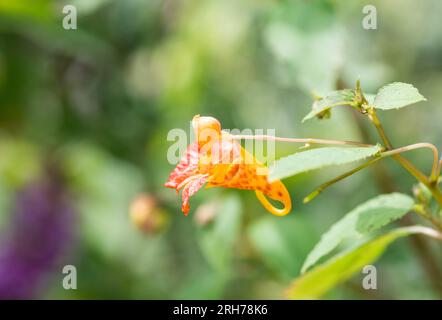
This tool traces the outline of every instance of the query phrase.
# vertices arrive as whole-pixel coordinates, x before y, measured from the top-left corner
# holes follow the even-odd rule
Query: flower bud
[[[135,227],[144,233],[149,233],[153,234],[158,232],[164,229],[167,222],[167,216],[161,208],[157,206],[157,201],[152,195],[148,194],[140,194],[131,203],[129,212],[131,221]]]

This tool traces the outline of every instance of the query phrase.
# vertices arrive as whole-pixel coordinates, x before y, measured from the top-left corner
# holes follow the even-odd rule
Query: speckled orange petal
[[[195,141],[194,143],[190,144],[187,149],[185,154],[181,158],[179,163],[169,176],[169,177],[165,184],[166,187],[176,189],[178,192],[178,187],[184,180],[197,173],[198,167],[198,156],[199,146]]]
[[[182,198],[182,206],[181,208],[183,213],[187,216],[190,209],[189,201],[191,196],[192,196],[206,183],[207,179],[207,175],[197,175],[183,187]]]
[[[291,201],[290,196],[283,183],[279,180],[272,182],[268,182],[268,168],[257,160],[257,159],[235,141],[228,142],[224,141],[223,144],[230,143],[234,146],[226,149],[234,150],[240,147],[240,152],[233,160],[231,164],[226,164],[222,163],[212,167],[209,178],[207,188],[217,186],[229,188],[245,189],[250,190],[255,190],[258,198],[265,208],[273,214],[281,216],[290,212],[291,208]],[[267,199],[265,196],[280,202],[285,206],[281,209],[275,208]]]

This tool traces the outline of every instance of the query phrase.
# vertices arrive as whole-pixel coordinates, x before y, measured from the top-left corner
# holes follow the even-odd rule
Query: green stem
[[[396,154],[392,157],[397,161],[412,175],[419,181],[423,183],[430,191],[435,199],[438,203],[441,208],[442,206],[442,194],[437,184],[437,175],[434,179],[435,172],[432,172],[430,179],[400,154]],[[387,149],[392,149],[392,145],[386,134],[373,107],[368,110],[369,118],[374,125],[376,129]],[[436,165],[436,175],[439,170],[439,165]],[[433,168],[435,167],[433,164]]]
[[[303,199],[303,203],[307,203],[314,199],[315,198],[327,188],[340,181],[358,172],[380,160],[383,157],[379,157],[371,160],[345,173],[321,185],[311,193],[308,195]]]
[[[418,204],[414,206],[413,210],[427,220],[429,220],[435,227],[441,231],[442,231],[442,222],[436,219],[428,210],[428,208],[426,208],[422,205],[420,204]]]
[[[427,148],[429,144],[425,143],[418,143],[380,153],[379,156],[351,170],[323,184],[316,189],[314,191],[304,198],[303,202],[306,203],[310,202],[312,200],[327,188],[336,183],[352,175],[365,168],[370,166],[380,160],[386,157],[392,156],[392,157],[401,153],[414,150],[421,148]]]
[[[436,147],[433,144],[424,142],[422,143],[418,143],[410,145],[400,148],[398,149],[402,149],[404,151],[412,150],[422,148],[427,148],[431,150],[433,154],[433,164],[431,173],[430,178],[431,176],[430,181],[433,181],[437,179],[438,175],[439,168],[438,151]]]
[[[372,147],[373,145],[352,141],[335,140],[314,138],[291,138],[279,137],[268,135],[232,135],[232,138],[236,140],[258,140],[275,141],[286,142],[299,143],[303,143],[308,145],[313,144],[336,145],[347,145],[365,147]]]

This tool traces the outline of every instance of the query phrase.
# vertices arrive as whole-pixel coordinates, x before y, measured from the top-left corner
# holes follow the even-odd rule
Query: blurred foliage
[[[318,267],[296,279],[287,292],[288,297],[295,299],[315,299],[319,298],[326,292],[337,284],[347,279],[366,266],[368,266],[380,256],[392,242],[401,237],[420,232],[420,227],[415,226],[411,227],[398,228],[392,231],[379,237],[368,241],[362,245],[351,249],[331,259],[324,264]]]
[[[1,0],[0,5],[0,231],[8,228],[16,192],[36,179],[45,164],[55,161],[63,168],[78,216],[78,244],[64,263],[75,265],[78,271],[78,290],[68,291],[61,287],[61,267],[40,291],[39,298],[280,298],[292,279],[299,274],[303,261],[322,233],[354,207],[380,193],[370,171],[365,171],[332,188],[308,205],[302,205],[302,198],[324,180],[346,169],[330,168],[322,172],[304,174],[285,180],[294,202],[293,212],[285,218],[270,217],[250,191],[211,189],[194,196],[192,207],[215,202],[216,211],[208,222],[202,224],[181,214],[179,196],[162,186],[173,166],[167,162],[167,132],[173,128],[187,129],[194,114],[210,115],[219,118],[225,128],[275,128],[278,136],[364,140],[365,134],[377,141],[374,132],[355,122],[351,112],[336,108],[328,121],[310,121],[301,126],[301,120],[310,110],[312,95],[353,86],[358,77],[367,92],[375,92],[385,83],[395,81],[412,82],[429,101],[416,107],[403,109],[400,114],[379,113],[397,146],[425,140],[442,145],[441,109],[442,61],[441,1],[435,0],[422,2],[407,0],[371,1],[378,11],[378,30],[364,30],[361,25],[365,1],[323,0],[304,1],[200,0],[75,0],[67,1],[33,0]],[[436,298],[407,242],[400,239],[379,262],[379,293],[392,298]],[[145,191],[155,197],[157,206],[171,221],[156,233],[142,233],[130,223],[129,208],[132,200]],[[387,161],[383,164],[392,174],[387,178],[397,191],[409,193],[414,179],[403,174],[402,169]],[[78,8],[78,30],[64,30],[62,7],[71,3]],[[345,284],[331,292],[327,298],[371,298]],[[422,167],[429,164],[430,154],[410,153],[410,158]],[[279,157],[295,152],[294,145],[279,143],[276,152]],[[355,274],[352,280],[359,286],[363,275]]]
[[[324,256],[331,252],[345,240],[351,238],[356,239],[368,234],[386,225],[395,220],[399,219],[406,214],[412,209],[414,202],[412,198],[406,195],[395,193],[385,195],[381,195],[362,204],[347,214],[340,220],[330,228],[330,230],[322,235],[321,239],[309,254],[305,262],[301,271],[304,272]]]

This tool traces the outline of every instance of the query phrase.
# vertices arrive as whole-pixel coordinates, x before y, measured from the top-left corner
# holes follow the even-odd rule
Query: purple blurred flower
[[[30,185],[17,195],[15,209],[11,217],[12,221],[1,242],[0,249],[0,299],[25,299],[34,298],[45,283],[52,272],[61,272],[61,264],[63,259],[72,247],[73,240],[74,214],[65,192],[62,180],[57,174],[51,173],[40,181]]]

